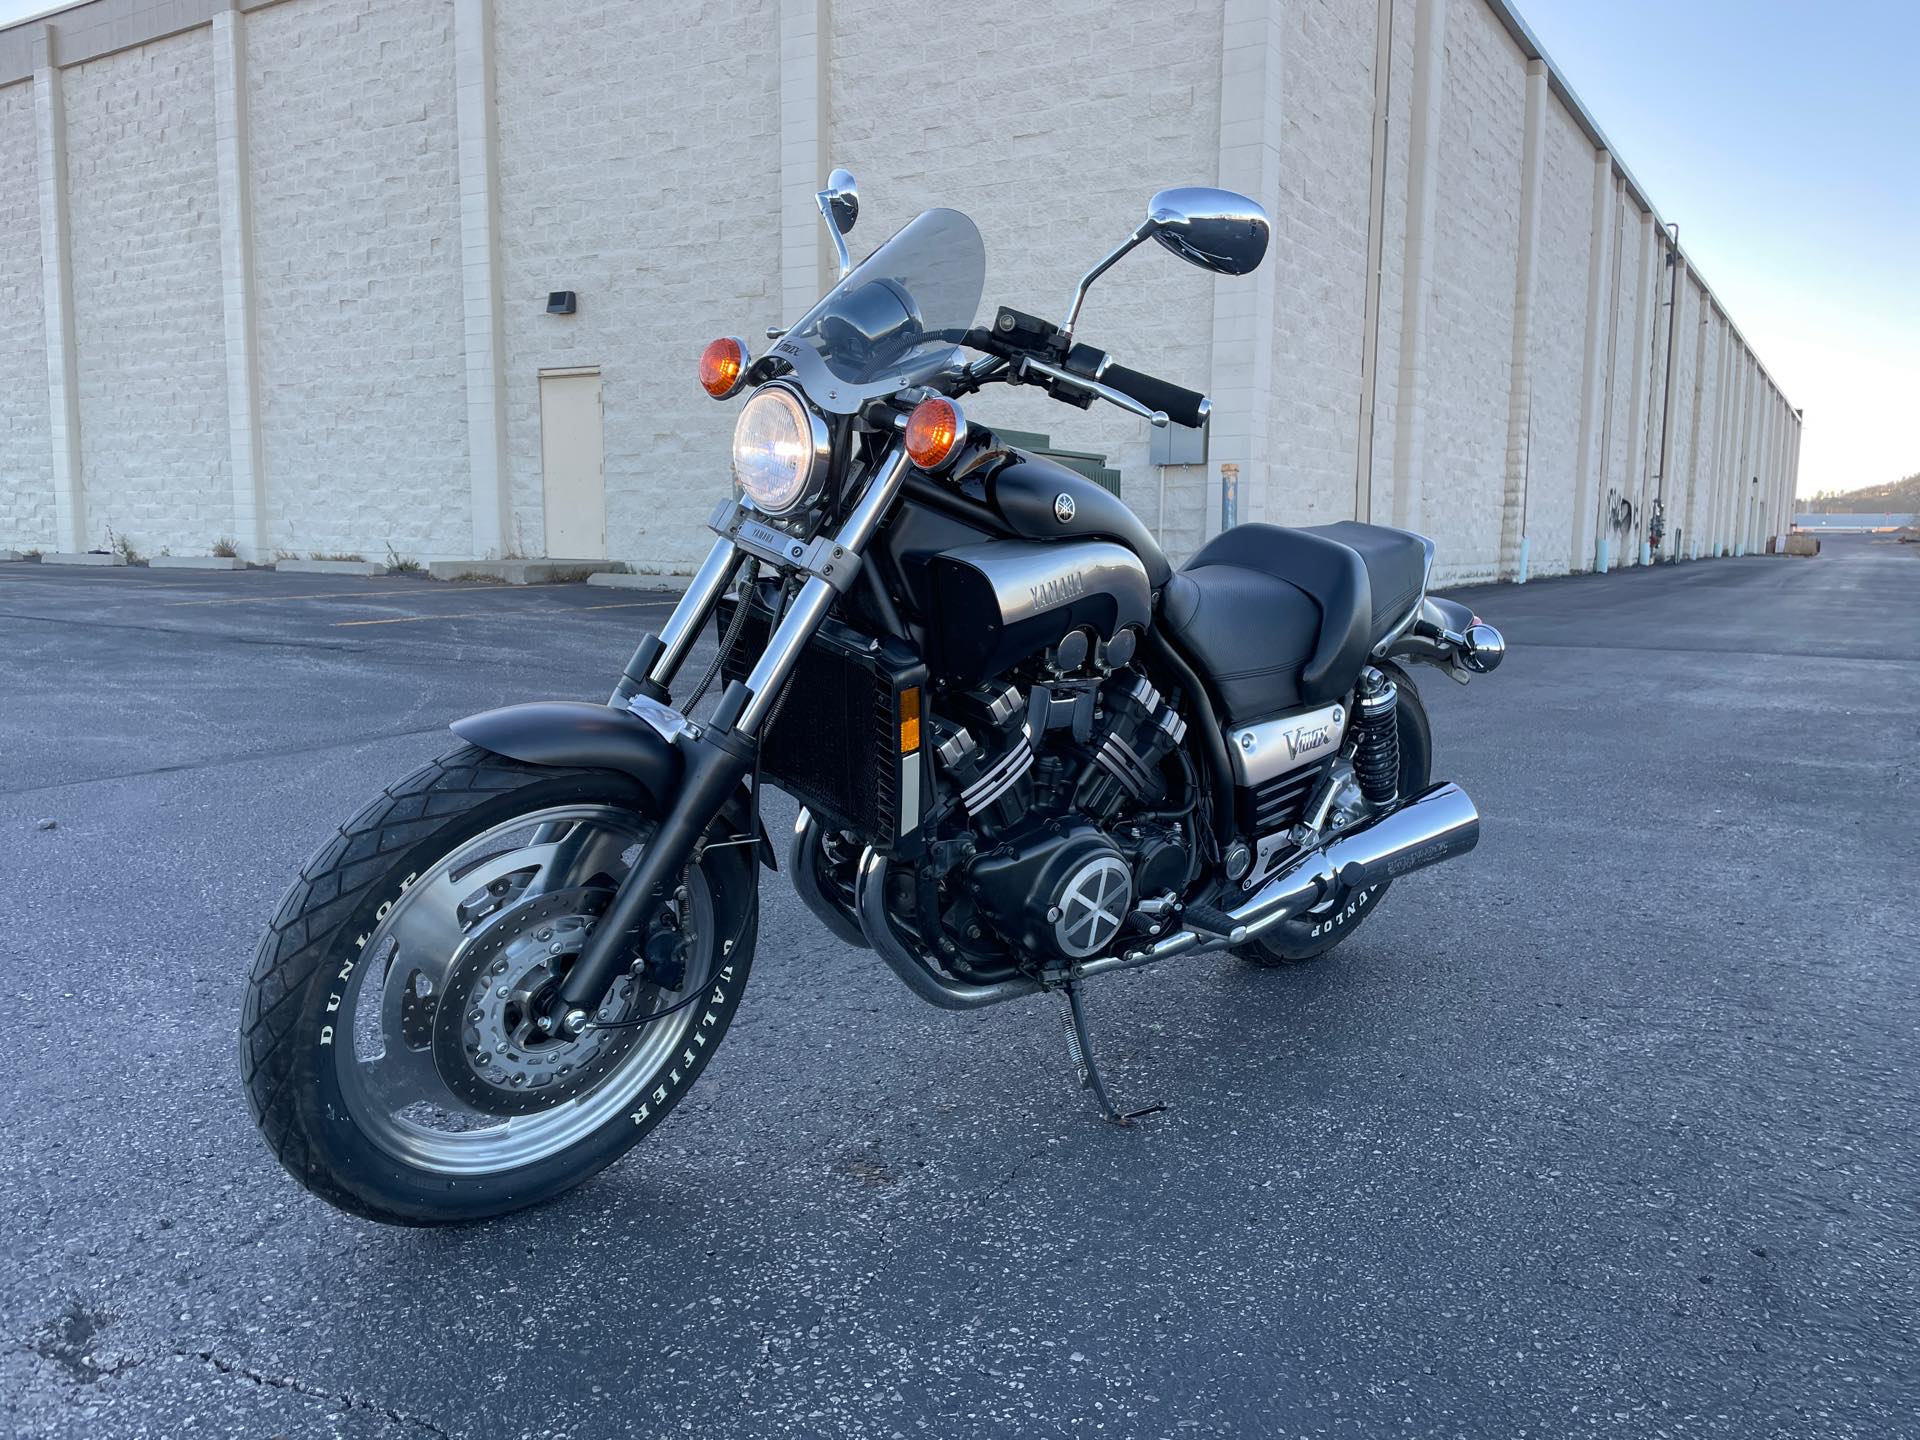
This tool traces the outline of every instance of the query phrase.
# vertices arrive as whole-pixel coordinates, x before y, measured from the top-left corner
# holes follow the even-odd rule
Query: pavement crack
[[[65,780],[0,790],[0,796],[25,795],[152,776],[196,771],[265,760],[318,753],[399,739],[408,739],[440,733],[446,726],[434,726],[375,732],[320,744],[279,747],[153,766],[137,770]]]
[[[1029,1167],[1048,1153],[1047,1146],[1026,1155],[1010,1167],[990,1194],[990,1198],[1004,1194]]]
[[[101,630],[136,632],[179,637],[197,646],[209,644],[234,644],[276,648],[349,652],[358,652],[362,647],[349,641],[271,637],[174,626],[120,623],[73,617],[53,617],[20,612],[0,611],[0,617],[20,622]]]
[[[415,1428],[428,1435],[452,1440],[451,1434],[428,1419],[346,1393],[336,1392],[287,1376],[274,1376],[223,1358],[211,1350],[177,1347],[174,1353],[180,1357],[198,1360],[222,1375],[245,1381],[256,1386],[327,1402],[347,1410],[383,1417],[393,1424]]]

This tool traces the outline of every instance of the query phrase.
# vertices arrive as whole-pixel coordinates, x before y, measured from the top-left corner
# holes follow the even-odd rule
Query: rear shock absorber
[[[1356,780],[1366,801],[1375,808],[1392,805],[1398,798],[1399,756],[1397,714],[1397,686],[1379,670],[1368,666],[1358,682],[1355,709],[1356,743],[1352,761]]]

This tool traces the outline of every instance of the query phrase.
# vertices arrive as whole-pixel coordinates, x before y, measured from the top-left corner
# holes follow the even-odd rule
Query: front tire
[[[391,1224],[426,1225],[479,1220],[542,1202],[588,1179],[644,1138],[679,1103],[724,1037],[743,991],[758,935],[753,846],[714,846],[689,873],[680,907],[687,942],[683,976],[623,978],[585,1035],[565,1041],[536,1033],[532,996],[557,981],[653,829],[653,801],[632,779],[610,771],[537,767],[462,745],[383,792],[315,853],[285,897],[258,947],[244,1005],[239,1050],[250,1110],[278,1160],[304,1187],[342,1210]]]

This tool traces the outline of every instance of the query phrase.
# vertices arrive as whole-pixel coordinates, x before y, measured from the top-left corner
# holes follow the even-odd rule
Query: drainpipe
[[[1671,245],[1665,261],[1672,273],[1669,302],[1669,329],[1659,459],[1655,480],[1654,504],[1663,518],[1662,543],[1667,532],[1664,501],[1664,485],[1671,446],[1673,427],[1673,407],[1677,385],[1675,358],[1678,315],[1677,296],[1683,265],[1678,244],[1679,223],[1671,221],[1665,228],[1671,233]],[[1642,564],[1652,564],[1652,547],[1643,531],[1642,548]]]

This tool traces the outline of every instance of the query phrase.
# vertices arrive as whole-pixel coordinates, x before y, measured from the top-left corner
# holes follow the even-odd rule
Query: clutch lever
[[[1018,372],[1024,380],[1029,372],[1057,383],[1080,389],[1115,406],[1145,419],[1156,428],[1166,428],[1170,422],[1166,413],[1149,407],[1131,397],[1096,380],[1076,374],[1030,356],[1021,359]]]

